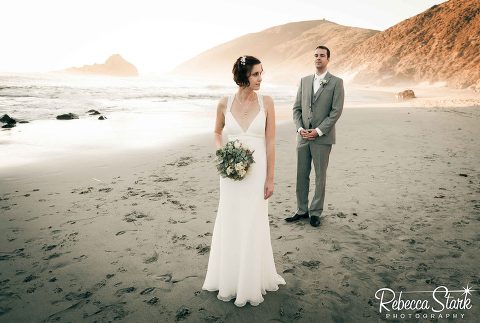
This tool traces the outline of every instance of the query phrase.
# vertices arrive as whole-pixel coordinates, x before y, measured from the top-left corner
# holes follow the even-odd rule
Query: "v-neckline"
[[[248,133],[247,132],[260,113],[262,112],[262,111],[261,107],[259,111],[249,125],[245,131],[240,125],[236,118],[235,118],[233,114],[229,109],[230,114],[231,114],[233,119],[235,120],[237,124],[244,133]]]

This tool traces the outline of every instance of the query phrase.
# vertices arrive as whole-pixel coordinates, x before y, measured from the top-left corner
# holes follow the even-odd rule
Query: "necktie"
[[[318,77],[317,77],[314,83],[314,92],[316,93],[320,87],[321,79]]]

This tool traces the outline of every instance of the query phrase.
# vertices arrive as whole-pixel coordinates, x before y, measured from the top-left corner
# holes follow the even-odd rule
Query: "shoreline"
[[[206,106],[206,101],[200,104],[201,109],[187,105],[183,107],[165,100],[142,101],[126,100],[122,109],[116,110],[116,99],[102,109],[98,108],[109,118],[100,122],[96,116],[80,115],[80,120],[34,120],[27,124],[20,124],[11,129],[1,129],[0,134],[0,152],[4,157],[0,164],[0,175],[18,166],[26,168],[36,167],[36,163],[59,158],[67,160],[88,155],[92,158],[103,158],[107,155],[120,154],[146,146],[154,148],[168,147],[172,141],[181,143],[183,139],[210,132],[214,125],[215,112],[213,101]],[[469,90],[457,90],[444,87],[444,83],[430,84],[406,84],[393,87],[385,87],[346,85],[347,102],[344,109],[359,108],[443,107],[466,106],[480,106],[480,94]],[[293,101],[289,101],[291,88],[267,83],[261,93],[270,91],[280,99],[276,106],[276,121],[291,120]],[[209,91],[220,91],[234,88],[217,80],[207,80],[205,87]],[[405,89],[414,89],[417,98],[409,100],[396,100],[395,94]],[[83,110],[87,111],[92,102],[75,102],[75,110],[87,103]],[[83,80],[74,78],[66,83],[74,83],[76,91]],[[146,87],[147,96],[154,98],[156,94],[152,87]],[[106,86],[105,79],[93,79],[99,87]],[[116,80],[118,86],[131,85],[131,80],[126,81]],[[92,100],[96,104],[106,105],[103,97]],[[151,85],[148,77],[142,80],[142,86]],[[132,105],[140,104],[131,111],[124,110]],[[282,91],[288,89],[288,94],[282,95]],[[200,79],[191,83],[199,85]],[[181,78],[174,81],[181,84]],[[129,93],[128,98],[135,95]],[[155,77],[151,82],[158,81]]]
[[[321,226],[313,229],[306,220],[291,224],[282,220],[295,212],[295,131],[293,123],[286,121],[277,124],[276,144],[275,192],[269,203],[270,231],[277,272],[288,282],[277,291],[267,293],[261,306],[238,309],[230,302],[220,302],[214,293],[201,290],[208,260],[208,254],[218,202],[218,176],[212,162],[214,149],[210,133],[157,151],[149,148],[119,158],[111,155],[101,162],[74,160],[69,164],[61,160],[19,173],[19,177],[0,186],[0,267],[0,288],[8,297],[0,297],[0,320],[19,322],[28,321],[76,321],[89,322],[113,320],[142,322],[182,320],[186,322],[213,321],[244,322],[254,317],[258,321],[314,321],[321,317],[327,322],[347,321],[370,322],[383,319],[375,293],[378,289],[388,287],[396,291],[432,290],[437,286],[446,286],[451,290],[460,290],[462,286],[480,284],[478,250],[480,238],[480,215],[477,204],[480,199],[480,152],[478,148],[480,108],[345,108],[337,127],[337,144],[333,147],[327,174],[325,209]],[[470,320],[480,315],[480,295],[474,292],[470,297],[474,306],[469,310],[456,310]]]
[[[391,97],[391,102],[360,102],[344,105],[347,107],[368,107],[373,108],[390,107],[394,108],[407,107],[430,108],[444,108],[467,107],[473,107],[480,106],[480,93],[469,89],[455,89],[444,86],[444,83],[427,84],[425,83],[407,83],[394,86],[385,87],[362,85],[352,85],[348,86],[351,90],[368,93],[382,93]],[[412,89],[417,97],[413,99],[396,99],[395,95],[407,89]]]

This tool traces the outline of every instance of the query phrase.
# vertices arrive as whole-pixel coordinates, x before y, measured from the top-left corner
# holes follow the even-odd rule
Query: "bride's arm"
[[[267,175],[265,183],[264,192],[264,198],[267,199],[272,196],[274,189],[273,179],[274,179],[275,152],[275,119],[274,102],[269,96],[265,96],[264,101],[266,113],[266,125],[265,134],[266,144],[267,166]]]
[[[216,148],[219,149],[223,148],[223,139],[222,135],[223,129],[225,126],[225,115],[227,104],[228,98],[224,96],[219,102],[217,106],[216,119],[213,138],[214,143]]]

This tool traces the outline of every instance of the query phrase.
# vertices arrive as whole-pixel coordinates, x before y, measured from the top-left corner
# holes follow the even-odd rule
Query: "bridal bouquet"
[[[226,144],[225,147],[216,151],[216,156],[215,161],[217,169],[223,178],[230,178],[236,181],[243,180],[247,172],[251,165],[255,162],[253,156],[253,152],[248,149],[241,143],[237,140],[231,141]]]

